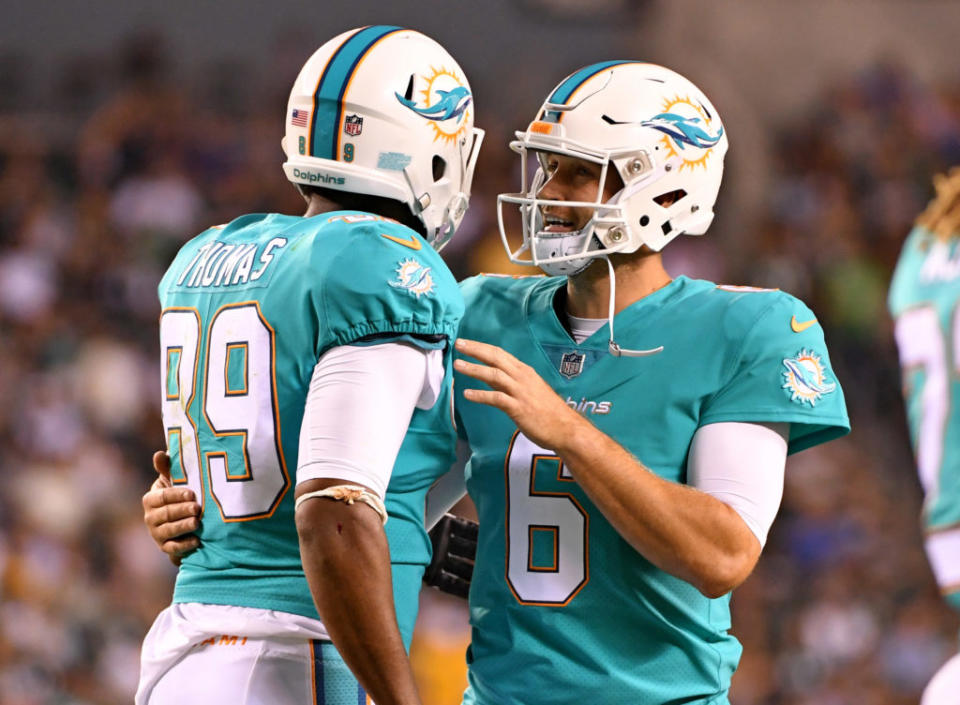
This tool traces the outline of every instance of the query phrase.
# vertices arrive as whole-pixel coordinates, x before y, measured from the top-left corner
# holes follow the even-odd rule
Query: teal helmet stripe
[[[327,159],[337,159],[338,129],[343,117],[343,109],[342,102],[346,88],[357,66],[373,45],[391,33],[403,30],[399,27],[378,25],[364,28],[356,32],[343,43],[330,58],[318,82],[314,97],[311,131],[310,156]]]
[[[637,63],[636,61],[614,60],[590,65],[579,70],[569,76],[559,84],[550,96],[547,102],[558,104],[566,104],[576,90],[585,82],[597,74],[609,68],[625,64]],[[547,111],[541,119],[548,122],[557,122],[559,118],[559,113],[555,111]]]

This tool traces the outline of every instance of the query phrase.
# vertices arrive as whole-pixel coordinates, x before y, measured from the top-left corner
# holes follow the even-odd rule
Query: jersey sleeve
[[[790,422],[789,453],[793,453],[846,434],[850,428],[842,389],[832,370],[822,330],[812,311],[797,299],[781,293],[770,294],[774,301],[761,311],[746,331],[728,378],[716,393],[706,400],[700,419],[700,425],[729,421],[752,422]]]
[[[342,225],[344,232],[337,239],[339,248],[331,254],[322,251],[313,255],[320,260],[321,276],[316,304],[319,316],[325,321],[323,340],[319,341],[319,352],[340,345],[404,341],[427,349],[445,347],[455,336],[463,311],[463,300],[454,278],[436,252],[412,230],[396,223],[379,221]]]
[[[485,303],[482,296],[484,292],[484,286],[487,278],[483,275],[476,275],[463,279],[459,284],[459,289],[463,298],[466,309],[465,315],[461,325],[461,335],[470,338],[470,331],[474,328],[473,321],[481,317]]]
[[[936,240],[926,229],[920,226],[915,226],[906,239],[903,246],[895,268],[888,294],[887,306],[891,316],[895,318],[912,305],[917,298],[918,279],[929,247],[937,245]]]

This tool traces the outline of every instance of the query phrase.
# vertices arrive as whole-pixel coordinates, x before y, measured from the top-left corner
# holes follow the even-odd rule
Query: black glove
[[[433,550],[432,562],[427,566],[423,579],[425,584],[450,594],[463,598],[467,597],[472,576],[477,545],[478,524],[470,520],[447,513],[429,532]]]

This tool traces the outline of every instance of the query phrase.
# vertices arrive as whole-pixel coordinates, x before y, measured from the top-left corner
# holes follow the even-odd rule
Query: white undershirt
[[[297,483],[316,478],[333,478],[364,485],[383,498],[399,450],[415,408],[429,409],[435,404],[442,388],[444,373],[442,350],[426,350],[404,343],[384,343],[371,346],[343,346],[332,348],[323,355],[315,367],[308,392],[300,435]]]
[[[588,338],[607,323],[607,318],[582,318],[574,316],[568,313],[567,318],[571,335],[575,341],[579,344]]]

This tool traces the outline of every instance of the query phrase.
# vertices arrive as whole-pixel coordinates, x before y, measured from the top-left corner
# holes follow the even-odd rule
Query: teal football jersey
[[[160,283],[163,416],[175,482],[192,488],[202,501],[201,547],[182,560],[173,600],[252,607],[317,617],[301,565],[294,516],[294,490],[299,434],[309,382],[319,357],[333,346],[400,339],[425,347],[450,347],[463,312],[463,300],[454,279],[437,253],[409,228],[377,216],[356,212],[335,212],[307,218],[272,214],[248,215],[198,236],[183,247]],[[430,555],[430,543],[423,526],[425,494],[432,483],[452,465],[454,444],[450,357],[447,353],[444,393],[431,410],[415,410],[397,459],[385,498],[398,620],[407,644],[412,634],[421,576]],[[370,443],[376,443],[376,428],[370,428]]]
[[[889,309],[895,320],[895,333],[899,352],[908,423],[919,476],[925,495],[923,516],[928,557],[942,591],[952,606],[960,611],[960,407],[960,315],[958,311],[960,296],[960,239],[942,240],[918,225],[908,236],[896,267],[889,294]]]
[[[467,467],[467,486],[479,514],[478,552],[470,595],[471,635],[469,684],[464,703],[527,705],[582,703],[724,703],[741,648],[730,628],[729,596],[708,600],[693,586],[658,569],[622,540],[551,450],[535,446],[500,410],[464,400],[463,389],[483,385],[459,374],[454,383],[461,431],[473,451]],[[661,478],[684,484],[689,446],[697,427],[718,422],[789,422],[791,453],[839,436],[850,430],[842,391],[831,370],[821,328],[805,304],[779,291],[723,286],[682,277],[620,312],[615,318],[617,343],[628,349],[664,349],[648,358],[614,357],[607,352],[609,331],[606,325],[581,344],[575,342],[558,319],[553,299],[564,278],[506,278],[485,276],[462,282],[467,310],[459,335],[498,345],[533,367],[571,407],[619,442]]]

